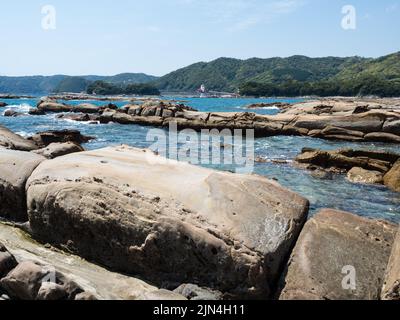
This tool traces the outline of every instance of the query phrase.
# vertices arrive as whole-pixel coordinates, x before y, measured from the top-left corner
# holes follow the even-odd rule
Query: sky
[[[25,75],[51,75],[56,74],[85,75],[89,74],[110,75],[126,72],[141,72],[159,76],[199,61],[210,61],[220,57],[231,57],[243,59],[254,57],[266,58],[278,56],[285,57],[298,54],[314,57],[325,56],[357,56],[376,57],[400,51],[400,0],[182,0],[49,0],[45,1],[31,0],[5,0],[0,2],[0,75],[20,76]],[[353,11],[341,11],[348,5],[355,9],[355,23],[343,28],[342,20],[350,17],[353,23]]]

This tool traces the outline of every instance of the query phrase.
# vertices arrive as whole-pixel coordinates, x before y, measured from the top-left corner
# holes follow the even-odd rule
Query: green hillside
[[[0,76],[0,93],[29,94],[45,94],[53,92],[77,92],[77,93],[85,91],[89,83],[96,81],[104,81],[116,84],[126,85],[133,84],[148,83],[158,79],[157,77],[148,75],[141,73],[125,73],[113,76],[101,76],[93,75],[74,77],[64,75],[46,76],[32,76],[14,77]]]
[[[239,86],[245,82],[278,83],[291,80],[304,81],[317,81],[333,77],[351,64],[363,62],[365,59],[356,57],[346,58],[337,58],[333,57],[321,58],[310,58],[303,56],[293,56],[288,58],[276,58],[264,59],[254,58],[246,60],[242,60],[227,58],[221,58],[208,63],[197,63],[169,74],[156,81],[159,88],[163,90],[180,90],[184,91],[197,89],[204,83],[209,90],[222,91],[235,91]]]
[[[369,94],[391,96],[400,95],[399,89],[400,81],[400,52],[376,59],[372,59],[357,57],[340,58],[336,57],[312,58],[301,56],[294,56],[287,58],[276,58],[264,59],[254,58],[246,60],[223,58],[207,63],[201,62],[176,71],[158,79],[155,83],[161,90],[180,91],[193,91],[197,89],[204,83],[209,91],[224,91],[233,92],[239,89],[242,94],[252,95],[348,95]]]

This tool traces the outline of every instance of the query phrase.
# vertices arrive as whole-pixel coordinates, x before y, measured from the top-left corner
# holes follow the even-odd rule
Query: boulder
[[[384,184],[394,191],[400,192],[400,160],[398,160],[393,166],[389,172],[388,171],[384,177]]]
[[[391,133],[396,135],[400,135],[400,120],[395,120],[393,121],[387,121],[384,123],[383,130],[384,132]]]
[[[249,175],[239,175],[211,170],[161,158],[149,151],[122,146],[69,155],[45,162],[35,170],[27,184],[28,203],[30,223],[34,237],[44,242],[66,247],[84,257],[112,268],[132,274],[139,274],[158,285],[168,280],[175,283],[193,283],[241,297],[253,296],[267,297],[306,219],[308,208],[307,200],[262,177]]]
[[[68,276],[76,285],[86,291],[76,294],[75,299],[82,299],[88,296],[93,296],[97,299],[102,300],[136,300],[141,295],[146,292],[151,292],[157,290],[158,288],[136,278],[119,273],[113,272],[93,263],[87,261],[78,256],[73,255],[62,250],[57,250],[48,245],[42,245],[28,237],[18,228],[5,224],[0,223],[0,239],[7,239],[7,248],[12,255],[19,261],[26,261],[28,260],[37,262],[44,266],[49,265],[53,266],[56,271]],[[61,284],[66,282],[58,274],[57,279],[57,284]],[[0,296],[2,291],[0,288]]]
[[[21,300],[36,300],[39,290],[46,275],[46,273],[43,268],[43,267],[31,261],[22,262],[4,278],[0,280],[0,285],[7,293],[11,298]]]
[[[140,116],[143,108],[142,107],[141,105],[128,105],[123,108],[126,108],[128,114],[131,115],[136,116]]]
[[[8,104],[4,102],[0,102],[0,108],[6,107]]]
[[[87,103],[83,103],[72,107],[72,111],[76,113],[80,113],[91,114],[99,113],[101,109],[100,107],[93,104]]]
[[[364,134],[363,132],[359,131],[354,131],[341,128],[333,127],[334,126],[329,126],[327,127],[321,131],[321,134],[325,136],[338,136],[336,135],[345,136],[350,136],[358,138],[363,138]]]
[[[16,267],[18,263],[17,262],[13,255],[8,251],[2,243],[0,243],[0,279],[7,275],[10,271]]]
[[[72,142],[78,144],[86,143],[95,138],[86,136],[81,134],[79,130],[69,130],[52,130],[38,133],[29,138],[34,141],[38,146],[45,147],[53,143],[61,143]]]
[[[16,117],[24,115],[25,114],[12,109],[9,109],[5,111],[4,114],[5,117]]]
[[[366,170],[362,168],[358,167],[354,167],[349,171],[347,175],[347,179],[351,182],[355,183],[372,184],[383,184],[383,175],[381,172],[377,171]]]
[[[52,159],[72,153],[81,152],[85,150],[79,145],[75,143],[71,142],[67,142],[65,143],[52,143],[46,147],[45,148],[33,151],[33,152],[42,156],[48,159]]]
[[[95,117],[92,117],[88,114],[78,114],[80,113],[74,114],[69,113],[67,114],[63,114],[57,115],[57,119],[69,120],[81,122],[85,122],[90,121],[95,119]]]
[[[18,221],[27,221],[25,185],[26,181],[33,171],[45,158],[39,155],[33,153],[4,149],[0,149],[0,217],[1,217]]]
[[[173,291],[185,297],[189,300],[207,301],[214,300],[223,300],[223,295],[221,292],[209,289],[210,288],[202,288],[196,285],[192,284],[183,284],[176,289]]]
[[[77,294],[83,293],[85,291],[72,281],[56,270],[51,266],[28,260],[22,262],[5,277],[0,281],[0,285],[7,293],[11,298],[21,300],[74,300]]]
[[[28,112],[29,115],[37,115],[37,116],[41,115],[45,115],[46,113],[45,111],[37,109],[38,108],[31,108]]]
[[[390,162],[378,159],[370,158],[363,156],[354,156],[350,150],[340,151],[307,150],[296,157],[296,162],[303,164],[309,164],[323,168],[337,168],[346,170],[350,170],[354,167],[359,167],[368,170],[377,171],[385,173],[389,170],[391,166]]]
[[[355,114],[357,115],[335,116],[328,116],[306,115],[300,115],[296,122],[295,122],[294,126],[311,130],[322,130],[330,126],[333,127],[340,128],[352,131],[357,131],[365,133],[374,132],[379,132],[383,126],[383,122],[382,118],[378,115],[362,114]]]
[[[382,294],[382,300],[400,300],[400,228],[397,233],[396,241],[395,239],[394,243],[392,253],[389,261],[386,273]]]
[[[0,146],[11,149],[15,150],[26,151],[31,151],[39,148],[38,147],[34,142],[33,142],[26,139],[16,134],[4,127],[0,126]]]
[[[70,112],[74,109],[72,108],[74,107],[63,104],[51,101],[42,101],[42,102],[38,104],[37,109],[42,112],[58,113],[59,112]]]
[[[306,223],[297,242],[281,282],[280,299],[285,300],[299,299],[314,300],[379,300],[386,268],[391,252],[392,245],[398,228],[396,225],[383,221],[371,220],[348,213],[329,209],[324,209]]]
[[[365,135],[364,138],[367,141],[383,142],[392,143],[400,143],[400,136],[391,133],[379,132],[373,132]]]

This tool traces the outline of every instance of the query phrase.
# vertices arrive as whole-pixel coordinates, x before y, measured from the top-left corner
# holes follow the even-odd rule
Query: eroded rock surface
[[[136,300],[140,299],[147,293],[156,292],[158,288],[141,280],[121,274],[109,271],[95,264],[88,262],[77,256],[72,255],[50,247],[41,245],[32,240],[25,233],[18,229],[8,225],[0,223],[0,238],[9,251],[8,254],[15,257],[11,267],[6,271],[8,273],[17,266],[18,262],[30,261],[36,265],[45,267],[40,273],[47,270],[55,270],[61,280],[56,283],[62,286],[68,283],[74,283],[82,290],[78,290],[75,296],[75,300],[90,300],[94,299],[107,300]],[[43,288],[39,287],[38,298],[44,298],[57,297],[61,291],[59,286],[54,286],[51,284],[45,284]],[[176,299],[178,294],[164,289],[163,296],[165,300],[169,300]],[[66,287],[69,291],[74,287],[70,285]],[[6,276],[6,274],[0,277],[0,279]],[[51,280],[53,277],[47,277]]]
[[[0,146],[10,149],[24,151],[29,151],[33,150],[38,149],[38,147],[35,143],[24,138],[14,133],[8,129],[4,127],[0,126]]]
[[[29,218],[33,234],[37,239],[67,248],[91,260],[99,262],[114,269],[134,274],[140,274],[153,282],[193,283],[241,297],[252,296],[266,297],[279,276],[279,270],[290,252],[306,218],[308,210],[308,201],[301,197],[262,177],[218,172],[173,161],[168,162],[148,151],[123,146],[69,155],[45,162],[34,171],[27,184]]]
[[[29,152],[19,151],[4,149],[0,149],[0,217],[20,221],[28,221],[26,202],[25,184],[33,171],[45,158],[39,155]]]
[[[54,105],[54,102],[42,102],[39,106],[39,111],[58,112],[83,112],[81,116],[74,118],[81,122],[88,115],[95,116],[102,123],[114,122],[122,124],[135,124],[168,127],[171,122],[176,122],[179,128],[190,128],[195,130],[208,129],[254,129],[256,136],[293,135],[316,137],[331,140],[340,140],[360,142],[365,141],[375,141],[391,143],[400,143],[400,116],[399,101],[395,99],[361,99],[355,100],[339,99],[324,99],[289,105],[276,103],[272,104],[278,106],[284,111],[274,116],[261,115],[252,113],[220,112],[199,112],[183,105],[165,101],[147,101],[140,104],[129,104],[120,109],[105,106],[101,107],[86,104],[79,106]],[[262,104],[250,107],[270,107],[271,105]]]
[[[347,149],[328,151],[304,148],[301,154],[296,157],[296,163],[302,167],[314,171],[324,171],[336,173],[347,173],[348,180],[354,183],[377,184],[384,184],[395,191],[400,191],[400,155],[393,153],[382,151],[357,150]]]
[[[354,299],[369,300],[376,300],[380,299],[382,285],[398,226],[387,222],[366,219],[349,213],[334,210],[324,209],[306,223],[293,252],[282,280],[282,290],[280,294],[280,299],[285,300],[296,299],[317,300],[350,300]]]
[[[398,228],[397,236],[394,242],[392,253],[389,261],[385,278],[385,281],[382,294],[382,299],[387,300],[400,300],[400,228]]]
[[[37,150],[33,151],[35,153],[41,155],[46,158],[49,159],[53,159],[57,157],[62,156],[73,153],[81,152],[85,150],[78,144],[71,142],[67,142],[65,143],[52,143],[47,146],[47,147]]]

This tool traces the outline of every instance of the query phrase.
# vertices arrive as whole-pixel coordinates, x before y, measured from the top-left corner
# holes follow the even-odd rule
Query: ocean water
[[[382,186],[353,184],[347,181],[344,175],[335,175],[329,179],[322,179],[311,175],[308,171],[295,167],[291,162],[300,152],[303,147],[309,147],[330,150],[344,147],[357,149],[384,150],[400,153],[400,145],[376,143],[356,143],[328,141],[305,137],[296,137],[279,136],[275,137],[258,138],[255,141],[255,155],[267,159],[289,161],[284,164],[270,163],[255,163],[254,173],[275,179],[282,185],[302,195],[310,200],[311,206],[310,217],[322,208],[331,208],[348,211],[363,216],[400,222],[400,193],[395,193]],[[33,116],[25,115],[14,118],[3,117],[4,110],[13,109],[20,112],[26,112],[37,103],[37,99],[19,99],[17,100],[3,100],[10,106],[0,109],[0,124],[24,136],[28,136],[40,131],[55,129],[77,129],[86,135],[94,136],[96,139],[83,146],[87,149],[94,149],[114,145],[126,144],[141,148],[148,148],[153,142],[146,141],[147,132],[152,128],[138,125],[121,125],[112,123],[104,125],[96,125],[59,119],[53,114],[42,116]],[[263,114],[276,114],[280,111],[275,108],[268,108],[257,110],[248,110],[244,107],[252,103],[267,102],[291,102],[302,101],[298,99],[240,99],[188,98],[168,97],[168,98],[182,101],[186,104],[201,111],[232,112],[248,111]],[[232,165],[204,165],[220,170],[227,170],[231,171],[236,168]],[[91,102],[100,106],[108,102],[93,101]],[[117,106],[123,106],[127,102],[116,102]],[[78,104],[83,101],[67,102],[73,104]]]

